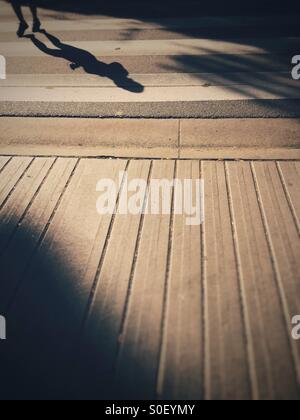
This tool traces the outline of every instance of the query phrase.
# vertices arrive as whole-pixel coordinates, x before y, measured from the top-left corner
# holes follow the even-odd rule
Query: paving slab
[[[178,157],[178,146],[179,124],[178,120],[148,120],[138,119],[130,120],[122,119],[118,120],[108,119],[75,119],[63,118],[59,119],[43,118],[2,118],[0,122],[1,131],[0,138],[2,153],[11,150],[11,153],[21,153],[37,155],[41,154],[50,155],[85,156],[101,156],[156,157],[163,156],[173,158]]]

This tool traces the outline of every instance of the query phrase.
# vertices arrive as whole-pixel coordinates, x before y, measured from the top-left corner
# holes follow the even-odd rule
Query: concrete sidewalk
[[[299,399],[300,342],[292,339],[292,316],[299,314],[300,279],[300,198],[299,193],[300,161],[255,161],[139,160],[70,158],[0,157],[0,313],[7,317],[9,338],[1,347],[0,367],[2,380],[7,385],[3,391],[8,397],[37,398],[111,398],[150,399],[155,398],[178,399]],[[186,226],[185,216],[174,214],[175,191],[173,197],[169,215],[99,215],[96,210],[97,199],[96,184],[103,177],[118,181],[119,171],[128,171],[128,180],[140,178],[149,184],[152,179],[203,179],[205,186],[205,222],[200,226]]]
[[[166,158],[203,159],[300,159],[300,119],[219,119],[215,120],[173,119],[164,120],[154,119],[117,119],[69,118],[20,118],[0,117],[0,153],[6,155],[65,156],[84,157],[102,157]]]

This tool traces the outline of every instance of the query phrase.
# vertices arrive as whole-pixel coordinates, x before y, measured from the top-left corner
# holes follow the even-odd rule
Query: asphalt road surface
[[[0,1],[0,54],[6,58],[7,68],[7,79],[0,81],[0,116],[147,117],[184,117],[227,118],[300,117],[300,82],[292,78],[292,58],[300,53],[300,42],[299,19],[297,14],[257,16],[250,14],[242,16],[200,16],[192,15],[175,16],[171,9],[169,18],[164,7],[161,18],[158,10],[153,17],[137,17],[128,11],[125,16],[118,13],[107,15],[96,13],[83,14],[70,6],[64,10],[38,9],[42,32],[33,34],[30,27],[20,39],[16,34],[19,22],[8,3]],[[31,16],[28,9],[23,8],[26,21],[31,25]]]

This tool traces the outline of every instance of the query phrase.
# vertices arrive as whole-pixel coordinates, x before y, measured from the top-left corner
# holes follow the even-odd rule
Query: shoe
[[[17,34],[17,35],[19,38],[23,37],[26,31],[29,27],[27,23],[24,20],[22,23],[21,21],[18,29]]]

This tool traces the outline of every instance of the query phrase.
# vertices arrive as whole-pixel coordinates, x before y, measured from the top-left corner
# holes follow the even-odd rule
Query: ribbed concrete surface
[[[0,157],[0,313],[7,317],[9,339],[0,346],[1,381],[7,385],[1,395],[29,397],[163,398],[194,399],[248,399],[252,398],[281,399],[299,398],[300,362],[300,342],[291,339],[292,317],[300,313],[300,197],[299,193],[300,161],[188,161],[9,157]],[[128,171],[128,180],[141,178],[150,183],[152,179],[203,179],[205,186],[205,222],[200,226],[187,226],[183,216],[170,211],[170,215],[99,215],[96,210],[96,183],[103,178],[118,180],[119,171]],[[177,192],[173,191],[169,209],[173,211]]]

